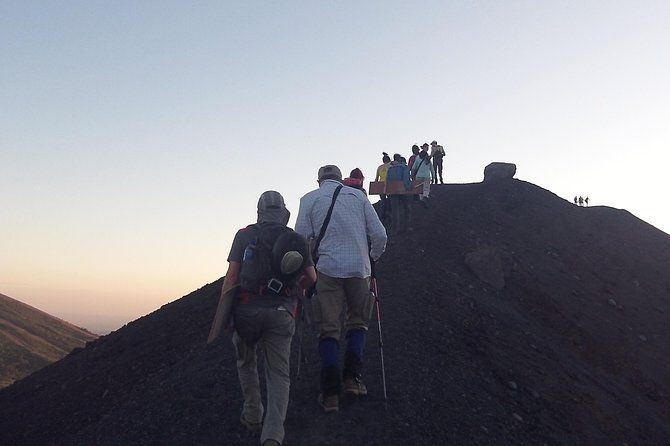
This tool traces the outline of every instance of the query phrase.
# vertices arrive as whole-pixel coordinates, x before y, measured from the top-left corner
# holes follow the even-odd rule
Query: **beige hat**
[[[332,179],[342,181],[342,175],[341,171],[337,166],[333,165],[327,165],[320,168],[318,172],[318,180],[321,181],[327,179]]]

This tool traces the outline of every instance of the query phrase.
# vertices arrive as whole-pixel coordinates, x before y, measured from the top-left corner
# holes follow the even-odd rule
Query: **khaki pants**
[[[319,334],[320,340],[329,337],[339,341],[341,335],[342,325],[341,321],[342,313],[346,308],[345,325],[346,331],[353,329],[363,329],[367,330],[371,312],[368,311],[370,278],[334,278],[318,272],[317,295],[321,312],[321,320],[319,328]]]
[[[416,180],[421,181],[423,182],[422,191],[420,195],[420,199],[427,198],[428,198],[430,193],[431,179],[430,177],[417,177]]]
[[[234,316],[236,330],[232,338],[237,354],[237,362],[238,374],[244,398],[242,415],[249,423],[263,423],[261,435],[261,443],[268,439],[272,439],[282,443],[284,438],[284,424],[289,398],[290,378],[289,361],[291,340],[295,330],[295,323],[290,313],[283,309],[257,307],[250,305],[237,305]],[[267,409],[263,420],[264,407],[261,400],[256,351],[258,344],[262,345],[265,363],[267,398]]]

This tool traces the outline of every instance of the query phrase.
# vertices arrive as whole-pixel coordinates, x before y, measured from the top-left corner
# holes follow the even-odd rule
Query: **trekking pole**
[[[371,261],[372,276],[371,279],[372,290],[375,297],[375,301],[378,325],[379,343],[381,364],[382,376],[383,392],[385,405],[385,409],[388,410],[388,404],[387,389],[385,373],[385,369],[383,349],[383,343],[381,323],[380,305],[379,300],[379,296],[376,277],[374,265],[374,262]]]
[[[298,320],[300,326],[298,328],[298,362],[296,376],[297,381],[300,379],[300,375],[302,359],[303,354],[302,353],[302,349],[304,326],[305,321],[304,310],[304,306],[303,302],[300,302],[300,316]]]

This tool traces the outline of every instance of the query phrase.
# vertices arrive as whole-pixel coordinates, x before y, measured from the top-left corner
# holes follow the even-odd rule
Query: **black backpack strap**
[[[334,209],[335,202],[340,192],[344,185],[340,185],[335,189],[331,203],[326,216],[323,223],[319,234],[316,240],[313,251],[313,257],[315,261],[315,265],[318,258],[318,250],[321,242],[324,236],[332,215],[333,207]]]

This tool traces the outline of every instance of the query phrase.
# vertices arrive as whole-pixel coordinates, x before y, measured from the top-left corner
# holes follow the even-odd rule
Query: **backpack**
[[[280,223],[261,223],[249,226],[255,228],[257,235],[245,248],[240,273],[240,284],[242,289],[248,292],[263,294],[288,294],[295,285],[307,257],[307,241],[291,229]],[[281,271],[283,258],[289,254],[296,256],[295,252],[299,254],[297,266],[294,261],[294,266],[289,273]]]

